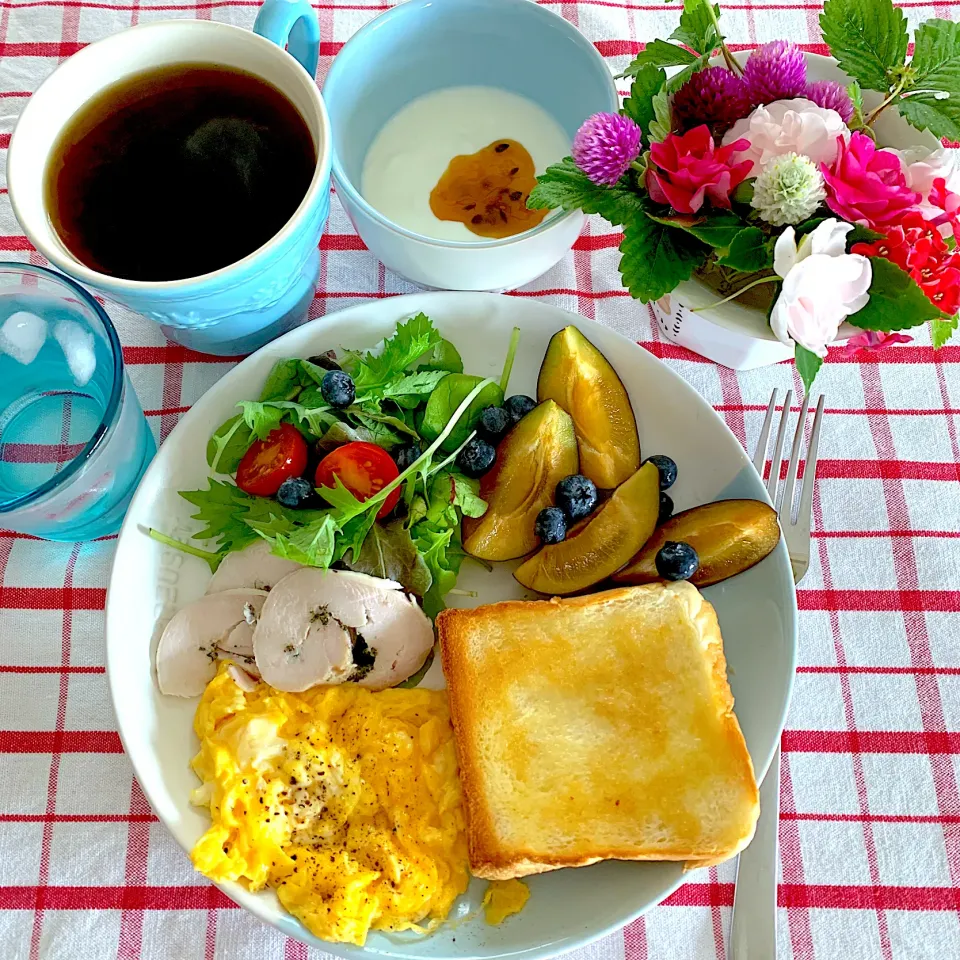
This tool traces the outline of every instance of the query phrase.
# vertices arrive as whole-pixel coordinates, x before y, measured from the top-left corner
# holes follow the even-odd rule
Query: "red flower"
[[[949,316],[960,310],[960,253],[950,250],[938,230],[917,211],[912,211],[903,216],[901,223],[889,229],[883,239],[870,243],[858,243],[853,245],[850,252],[884,258],[896,264],[913,278],[933,304]]]
[[[716,147],[708,127],[701,125],[681,136],[670,133],[662,143],[653,143],[650,148],[651,162],[646,175],[647,190],[654,202],[668,204],[678,213],[697,213],[707,197],[715,207],[730,208],[729,194],[748,176],[753,166],[752,160],[730,163],[731,155],[749,148],[749,143],[745,138],[723,147]]]
[[[939,208],[944,212],[931,221],[932,225],[939,227],[945,224],[949,224],[949,231],[940,231],[942,235],[951,231],[954,237],[960,236],[960,217],[957,216],[960,209],[960,195],[947,190],[945,178],[935,178],[928,196],[928,204]]]

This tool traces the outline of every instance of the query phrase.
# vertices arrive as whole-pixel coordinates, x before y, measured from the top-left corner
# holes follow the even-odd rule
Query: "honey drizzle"
[[[498,239],[516,235],[532,228],[542,221],[548,211],[527,209],[526,203],[530,192],[536,184],[535,167],[529,152],[517,140],[503,139],[494,141],[474,154],[465,154],[454,157],[430,195],[430,208],[438,219],[462,222],[472,232],[485,238]]]

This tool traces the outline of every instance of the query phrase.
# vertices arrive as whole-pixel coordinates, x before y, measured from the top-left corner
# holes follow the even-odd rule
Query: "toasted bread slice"
[[[536,602],[512,601],[476,608],[443,611],[437,621],[466,805],[471,868],[479,878],[505,879],[610,859],[691,861],[691,867],[716,863],[735,855],[752,837],[760,806],[752,764],[733,709],[718,622],[713,608],[692,585],[684,582],[617,589],[589,596]]]

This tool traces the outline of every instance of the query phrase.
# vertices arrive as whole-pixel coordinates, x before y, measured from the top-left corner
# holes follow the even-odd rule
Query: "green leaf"
[[[709,64],[711,58],[711,54],[704,54],[682,70],[670,77],[666,84],[666,88],[669,93],[674,93],[695,73],[706,68]]]
[[[666,74],[662,68],[652,65],[647,65],[640,68],[632,85],[630,95],[623,103],[622,112],[640,126],[645,142],[648,138],[648,130],[650,123],[656,119],[654,97],[662,91],[666,83]]]
[[[517,350],[519,345],[521,332],[520,327],[516,326],[512,328],[507,351],[501,371],[501,376],[499,382],[499,386],[502,393],[506,394],[512,372]]]
[[[215,472],[231,474],[236,471],[243,456],[253,441],[253,436],[242,415],[237,414],[226,421],[218,428],[208,442],[206,452],[208,466]]]
[[[421,427],[422,438],[432,441],[449,425],[455,409],[460,406],[465,397],[481,382],[482,378],[464,374],[450,374],[437,385],[428,399]],[[480,392],[449,432],[441,446],[442,450],[449,453],[464,442],[485,407],[502,405],[504,397],[498,384],[490,383]]]
[[[427,521],[421,521],[412,531],[416,545],[432,576],[432,585],[423,598],[423,609],[428,616],[435,617],[445,606],[443,598],[455,585],[464,554],[459,544],[454,538],[455,531],[453,527],[442,528]]]
[[[938,100],[931,94],[917,93],[897,102],[897,108],[902,117],[916,129],[929,132],[938,138],[946,138],[952,140],[960,140],[960,96],[952,93],[948,100]]]
[[[654,113],[654,119],[649,125],[649,141],[654,142],[663,142],[670,133],[672,128],[672,122],[670,102],[667,90],[665,88],[653,97],[652,102]]]
[[[150,538],[179,551],[199,558],[208,564],[211,573],[215,573],[226,554],[221,552],[214,552],[203,550],[183,541],[170,537],[153,527],[149,527],[146,532]]]
[[[893,331],[911,328],[929,320],[944,318],[942,313],[931,302],[913,279],[896,265],[882,258],[875,257],[870,260],[873,274],[869,292],[870,298],[866,306],[848,318],[850,323],[862,329],[880,331]]]
[[[670,38],[679,41],[701,55],[710,55],[723,38],[718,34],[714,21],[711,17],[706,0],[684,0],[684,10],[680,17],[679,26],[671,33]],[[720,17],[720,7],[714,4],[713,11],[718,21]]]
[[[453,501],[465,517],[478,518],[486,513],[488,505],[479,495],[480,480],[471,478],[458,473],[452,473],[451,478],[454,486],[453,493]]]
[[[686,66],[696,61],[699,57],[679,45],[669,43],[661,39],[653,39],[636,57],[621,75],[623,77],[634,77],[645,66],[652,65],[657,67]]]
[[[958,328],[958,316],[947,319],[935,319],[931,321],[931,336],[934,349],[938,349],[946,344],[951,338],[953,334]]]
[[[278,428],[285,414],[285,410],[276,406],[256,401],[241,401],[238,405],[241,409],[243,419],[254,439],[263,441],[274,430]]]
[[[322,436],[331,425],[338,421],[339,417],[332,407],[323,401],[318,391],[304,390],[300,395],[300,400],[314,402],[319,401],[316,405],[309,405],[296,401],[269,401],[261,403],[249,401],[242,401],[238,404],[244,411],[245,418],[250,418],[250,422],[258,422],[257,417],[264,416],[263,425],[269,425],[270,419],[275,415],[282,418],[288,414],[295,424],[315,437]]]
[[[260,401],[277,400],[290,400],[295,399],[307,380],[304,374],[303,361],[296,359],[285,359],[277,362],[269,374],[259,397]]]
[[[445,370],[419,370],[413,373],[406,374],[385,385],[382,392],[383,398],[390,398],[429,395],[441,380],[450,374]]]
[[[914,35],[914,52],[910,63],[913,73],[913,86],[920,88],[928,87],[945,91],[960,92],[960,23],[939,19],[931,19],[919,24]]]
[[[337,526],[331,515],[327,514],[309,524],[291,528],[289,533],[278,533],[272,537],[264,537],[272,543],[272,554],[303,564],[328,569],[333,559]],[[254,521],[251,525],[258,530],[258,526]]]
[[[402,434],[411,437],[415,440],[419,440],[419,433],[400,417],[384,413],[371,407],[362,408],[351,406],[344,411],[349,415],[354,418],[376,436],[381,436],[385,439],[392,437],[395,443],[400,439],[395,434]],[[389,428],[385,432],[383,428]]]
[[[647,212],[650,219],[662,224],[684,230],[715,249],[725,249],[729,247],[735,236],[745,229],[746,224],[734,213],[719,211],[708,211],[696,215],[674,214],[662,216]]]
[[[838,60],[840,69],[859,82],[862,87],[885,93],[889,91],[891,70],[904,65],[907,50],[908,36],[906,20],[902,11],[894,6],[891,0],[827,0],[820,18],[821,31],[832,55]]]
[[[362,356],[350,355],[347,361],[359,394],[381,387],[403,373],[442,339],[427,316],[421,313],[403,323],[399,323],[393,336],[384,340],[380,354],[368,352]]]
[[[408,591],[420,597],[424,596],[431,587],[433,578],[431,572],[402,520],[396,520],[386,525],[375,523],[364,540],[359,554],[353,554],[346,564],[354,571],[398,582]]]
[[[410,677],[394,686],[398,689],[410,689],[418,686],[425,676],[434,662],[435,656],[436,644],[429,652],[427,657],[420,669]]]
[[[806,391],[808,392],[819,370],[823,363],[823,359],[800,345],[795,344],[795,362],[797,370],[800,375]]]
[[[624,283],[633,298],[646,302],[656,300],[674,289],[681,281],[689,279],[694,269],[704,261],[706,250],[702,243],[685,232],[659,223],[645,215],[625,225],[624,239],[620,246],[621,258],[619,269]]]
[[[338,474],[334,474],[335,487],[320,486],[316,488],[318,493],[334,510],[336,520],[341,526],[348,521],[365,513],[370,510],[369,501],[359,501],[351,491],[345,487]],[[374,516],[377,511],[373,511]]]
[[[773,264],[773,253],[771,241],[760,228],[751,226],[742,230],[734,237],[726,254],[718,258],[718,264],[746,273],[752,273],[770,268]]]
[[[444,370],[448,372],[463,373],[463,364],[462,359],[456,347],[449,340],[441,339],[417,360],[411,367],[426,370]]]
[[[300,360],[299,364],[302,374],[303,385],[306,387],[312,384],[319,387],[329,370],[309,360]]]
[[[527,205],[532,209],[552,209],[560,207],[566,210],[579,209],[588,214],[598,214],[615,226],[622,225],[645,216],[643,198],[634,191],[625,177],[618,183],[611,187],[594,184],[576,165],[571,157],[567,157],[562,161],[549,167],[538,179],[538,184],[530,194]]]

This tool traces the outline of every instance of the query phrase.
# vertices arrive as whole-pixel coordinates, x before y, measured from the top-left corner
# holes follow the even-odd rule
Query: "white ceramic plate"
[[[164,443],[133,500],[119,538],[107,602],[106,630],[109,683],[123,743],[153,809],[187,852],[210,824],[206,811],[191,807],[187,798],[197,782],[188,765],[198,746],[191,725],[196,702],[159,695],[152,663],[160,626],[179,607],[203,593],[210,574],[204,562],[160,546],[142,532],[149,525],[182,538],[199,529],[177,491],[204,486],[208,475],[204,451],[211,432],[233,412],[237,401],[256,397],[276,358],[312,355],[333,347],[370,348],[394,330],[396,322],[423,310],[458,348],[470,373],[498,377],[512,327],[519,324],[522,334],[509,392],[535,394],[537,372],[551,334],[573,323],[610,359],[628,389],[637,416],[643,454],[667,453],[679,464],[679,479],[672,493],[678,510],[725,497],[765,498],[763,487],[738,442],[712,408],[684,381],[642,348],[597,323],[541,303],[481,293],[426,293],[365,304],[309,323],[272,343],[241,363],[196,403]],[[257,916],[295,938],[348,959],[372,955],[408,958],[546,957],[577,947],[621,926],[664,898],[684,880],[680,864],[608,862],[576,870],[563,870],[531,878],[527,908],[498,927],[488,926],[477,912],[485,884],[476,880],[454,910],[451,921],[429,937],[371,935],[364,949],[319,942],[281,908],[272,891],[253,895],[235,883],[222,886],[225,893]],[[795,666],[797,606],[787,552],[782,542],[770,557],[744,574],[704,591],[719,614],[738,717],[758,774],[765,773],[784,722]],[[491,573],[467,562],[459,585],[478,591],[477,604],[525,596],[505,563]]]

